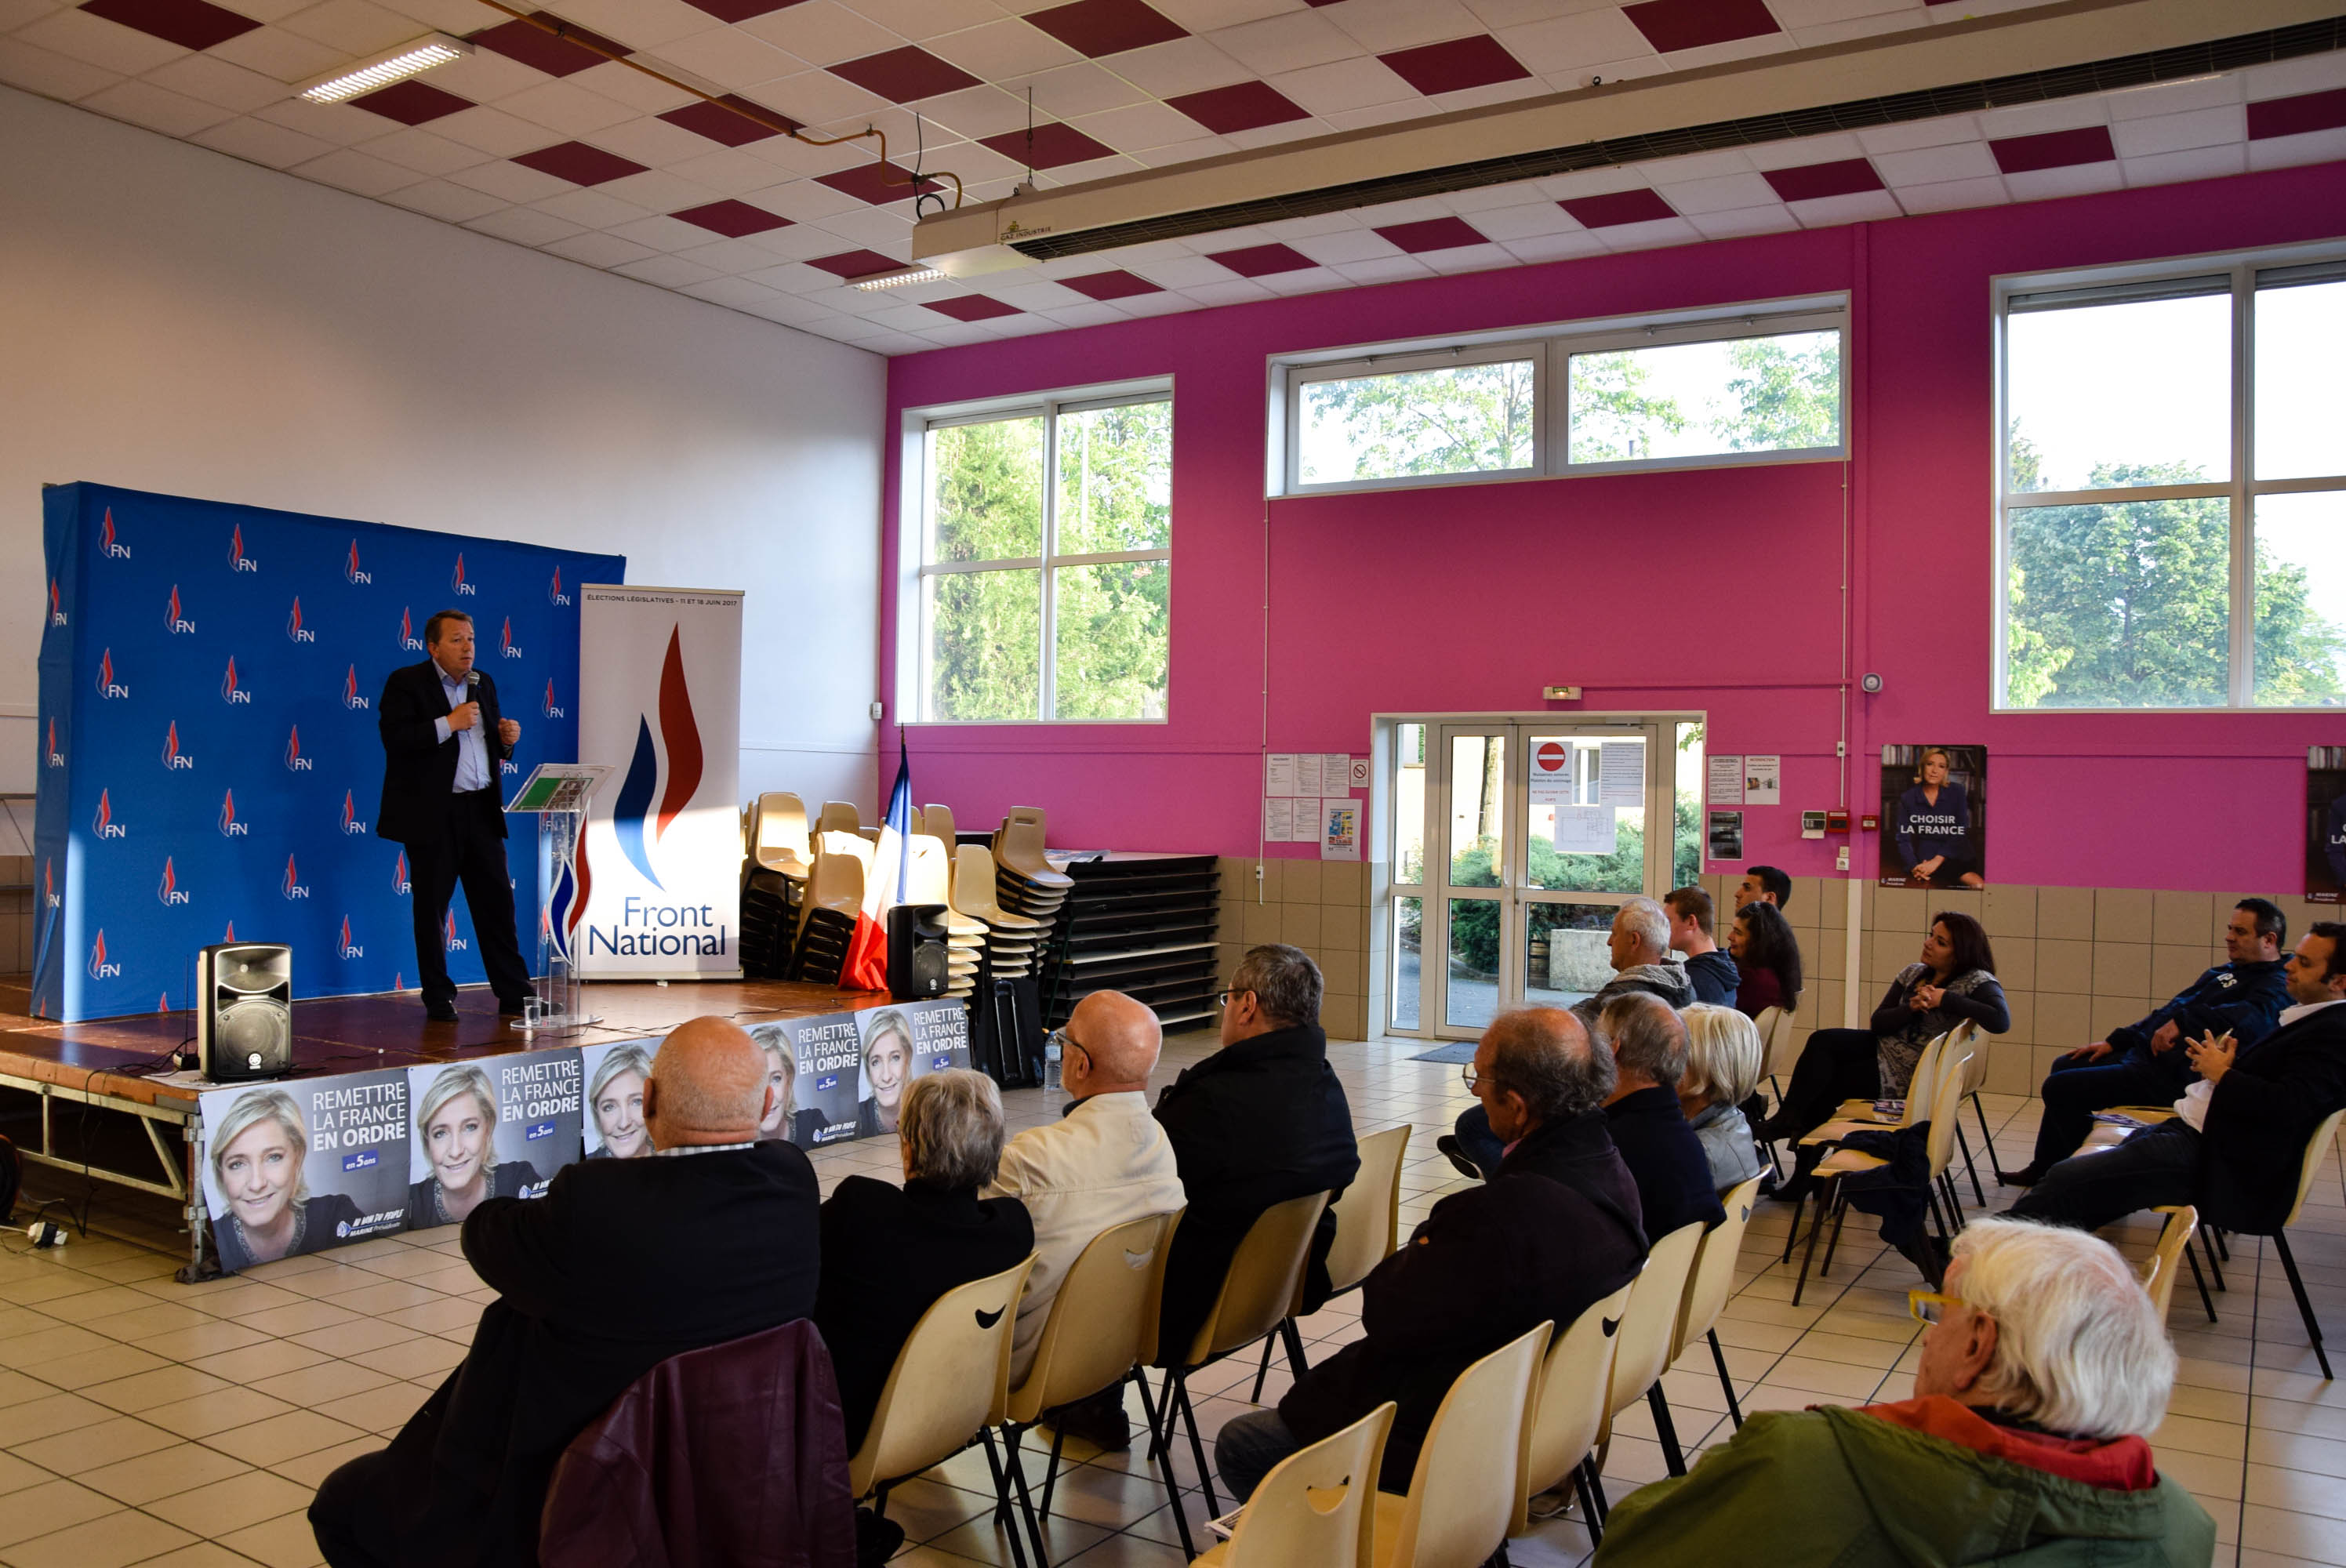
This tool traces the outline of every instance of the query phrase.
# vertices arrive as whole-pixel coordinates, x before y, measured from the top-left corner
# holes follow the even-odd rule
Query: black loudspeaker
[[[887,913],[888,990],[896,1000],[917,1000],[942,996],[949,982],[948,930],[945,921],[946,906],[940,904],[910,904],[892,907]]]
[[[284,1077],[291,1073],[291,957],[290,948],[281,944],[237,942],[207,946],[199,952],[197,969],[196,1027],[199,1066],[204,1076],[215,1082]]]

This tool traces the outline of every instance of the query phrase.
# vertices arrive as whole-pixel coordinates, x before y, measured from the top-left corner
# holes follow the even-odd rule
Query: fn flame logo
[[[189,893],[178,888],[172,859],[168,855],[158,891],[159,901],[166,906],[184,906],[190,902]]]
[[[354,536],[350,545],[344,566],[344,575],[347,581],[354,585],[366,585],[372,583],[372,574],[362,568],[359,554]]]
[[[287,626],[287,634],[290,640],[298,643],[314,643],[316,639],[315,633],[305,628],[300,599],[297,596],[293,600]]]
[[[231,570],[240,573],[258,573],[258,561],[244,555],[240,523],[233,528],[228,555]]]
[[[452,588],[454,594],[460,596],[474,596],[476,592],[475,587],[466,580],[464,558],[461,551],[457,556],[452,575]]]
[[[197,628],[192,620],[186,617],[178,587],[175,584],[170,591],[167,613],[167,632],[172,635],[193,635]]]

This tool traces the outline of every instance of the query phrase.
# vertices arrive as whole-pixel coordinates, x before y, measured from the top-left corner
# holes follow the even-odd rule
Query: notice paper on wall
[[[1351,777],[1352,760],[1349,754],[1324,754],[1322,760],[1322,796],[1345,794],[1354,786]]]
[[[1348,797],[1326,798],[1318,802],[1321,860],[1358,860],[1361,857],[1361,809],[1358,804]]]
[[[1646,774],[1645,742],[1641,739],[1606,740],[1600,743],[1598,805],[1633,808],[1645,806]]]
[[[1715,861],[1740,861],[1744,859],[1743,845],[1743,813],[1739,810],[1712,810],[1708,813],[1708,858]]]
[[[1746,779],[1744,756],[1712,754],[1707,759],[1707,799],[1713,806],[1735,806],[1744,803]]]
[[[1617,848],[1616,809],[1609,805],[1581,805],[1563,804],[1556,807],[1554,842],[1557,852],[1611,855]]]
[[[1295,793],[1297,797],[1317,799],[1324,793],[1322,789],[1323,754],[1303,753],[1295,756]]]
[[[1370,786],[1370,762],[1368,757],[1355,757],[1347,755],[1346,759],[1350,787],[1353,789],[1364,789]]]
[[[1266,797],[1264,803],[1264,838],[1267,842],[1290,842],[1296,840],[1296,800],[1287,797]],[[1303,837],[1310,837],[1308,830]]]
[[[1574,803],[1576,796],[1572,748],[1567,743],[1553,739],[1541,742],[1531,753],[1529,778],[1529,803],[1535,807],[1548,805],[1566,806]]]
[[[1749,805],[1776,805],[1780,803],[1780,755],[1751,754],[1745,759],[1745,786],[1743,802]]]
[[[1296,794],[1296,754],[1272,753],[1267,755],[1264,794],[1268,797],[1290,798]]]

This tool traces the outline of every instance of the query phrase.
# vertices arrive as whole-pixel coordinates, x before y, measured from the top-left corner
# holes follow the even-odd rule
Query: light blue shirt
[[[454,731],[446,716],[435,720],[438,737],[444,743],[454,732],[461,747],[453,788],[455,792],[468,792],[488,788],[492,779],[483,720],[462,731]],[[443,689],[452,709],[474,699],[465,679],[450,677],[435,662],[434,669],[440,674]]]

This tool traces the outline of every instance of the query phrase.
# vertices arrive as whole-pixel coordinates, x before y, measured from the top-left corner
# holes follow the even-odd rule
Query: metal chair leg
[[[2004,1174],[1996,1152],[1992,1133],[1986,1122],[1978,1093],[1976,1091],[1968,1096],[1982,1131],[1984,1149],[1990,1158],[1992,1174],[2001,1182]],[[1981,1206],[1984,1207],[1984,1196]]]
[[[2205,1254],[2208,1269],[2217,1290],[2220,1292],[2228,1292],[2228,1287],[2223,1275],[2217,1262],[2217,1253],[2215,1244],[2209,1239],[2210,1232],[2203,1228],[2200,1238]]]
[[[1833,1225],[1823,1261],[1818,1271],[1820,1279],[1829,1277],[1830,1267],[1841,1235],[1848,1207],[1846,1196],[1840,1191],[1840,1183],[1836,1180],[1832,1217]]]
[[[1648,1389],[1647,1397],[1669,1473],[1673,1476],[1683,1476],[1687,1471],[1668,1400],[1658,1380]]]
[[[1048,1517],[1056,1475],[1060,1471],[1065,1435],[1063,1430],[1055,1426],[1046,1478],[1042,1491],[1039,1515]],[[1014,1464],[1014,1474],[1018,1473]]]
[[[1218,1517],[1220,1512],[1213,1485],[1213,1474],[1186,1384],[1186,1374],[1176,1372],[1173,1396],[1175,1415],[1186,1428],[1196,1465],[1199,1472],[1199,1483],[1209,1518]]]
[[[1185,1559],[1193,1559],[1198,1555],[1169,1456],[1157,1441],[1158,1413],[1144,1369],[1136,1367],[1130,1375],[1138,1385],[1151,1434],[1150,1456],[1158,1465],[1174,1516]]]
[[[1799,1235],[1800,1217],[1807,1199],[1803,1196],[1796,1198],[1790,1226],[1788,1229],[1783,1252],[1780,1261],[1786,1264],[1790,1263],[1793,1246]]]
[[[1277,1335],[1266,1336],[1263,1344],[1263,1351],[1250,1399],[1250,1403],[1260,1405]]]
[[[1040,1514],[1048,1512],[1048,1489],[1046,1484],[1043,1506],[1039,1514],[1029,1491],[1015,1438],[1008,1459],[1008,1468],[1024,1524],[1029,1537],[1038,1568],[1049,1568]],[[1053,1464],[1056,1470],[1056,1451]]]
[[[1001,1494],[1008,1484],[1000,1456],[994,1445],[992,1428],[980,1428],[980,1435],[995,1484],[997,1495]],[[1026,1568],[1026,1554],[1021,1529],[1014,1523],[1008,1532],[1015,1568]],[[885,1490],[883,1486],[878,1492],[875,1512],[884,1515]]]
[[[1814,1259],[1819,1233],[1822,1228],[1828,1207],[1825,1194],[1820,1192],[1816,1217],[1811,1224],[1791,1304],[1796,1307],[1800,1305],[1806,1280]],[[1785,1261],[1790,1259],[1790,1239],[1788,1236]],[[1797,1224],[1798,1212],[1796,1207],[1795,1219]]]
[[[1984,1208],[1985,1204],[1984,1193],[1978,1176],[1974,1159],[1958,1118],[1955,1133],[1958,1149],[1962,1156],[1979,1206]]]
[[[2195,1283],[2210,1324],[2218,1321],[2198,1257],[2187,1241],[2182,1250],[2194,1276]]]
[[[1593,1543],[1601,1543],[1603,1527],[1589,1483],[1586,1461],[1574,1468],[1572,1479],[1580,1504],[1582,1518]]]
[[[1280,1334],[1285,1344],[1290,1369],[1294,1378],[1299,1380],[1311,1369],[1299,1328],[1292,1318],[1281,1320]]]
[[[2232,1261],[2225,1232],[2219,1227],[2210,1227],[2206,1229],[2205,1234],[2212,1237],[2216,1247],[2224,1262],[2229,1263]]]
[[[1592,1456],[1582,1461],[1582,1469],[1586,1472],[1596,1503],[1596,1518],[1600,1524],[1609,1519],[1609,1502],[1603,1482],[1601,1471]]]
[[[2332,1375],[2326,1353],[2320,1326],[2284,1234],[2277,1230],[2271,1237],[2282,1262],[2303,1321],[2322,1371],[2324,1381],[2331,1380]]]
[[[1711,1350],[1728,1404],[1733,1426],[1739,1429],[1743,1422],[1729,1369],[1725,1360],[1722,1348],[1714,1329],[1707,1331],[1707,1339]]]

